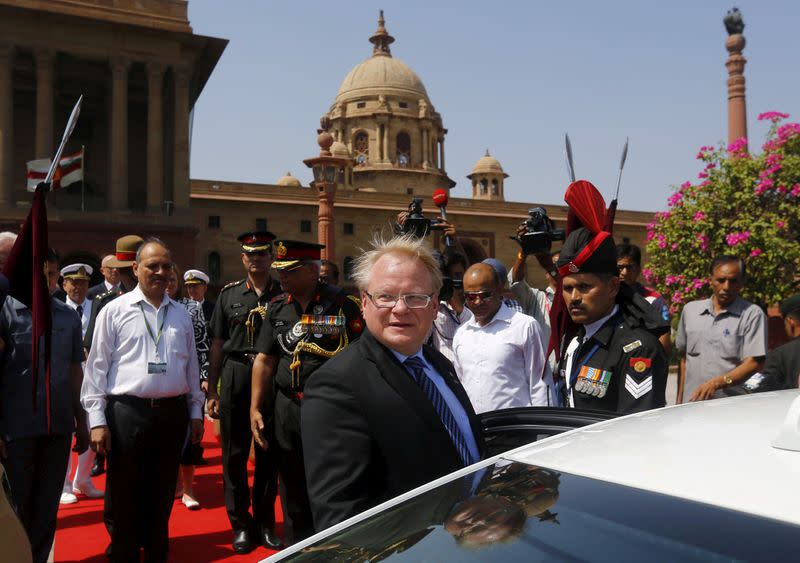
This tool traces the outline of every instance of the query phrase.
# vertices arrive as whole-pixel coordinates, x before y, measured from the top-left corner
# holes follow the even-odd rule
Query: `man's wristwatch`
[[[733,384],[733,382],[732,378],[728,375],[722,375],[725,386],[729,386]]]
[[[522,250],[518,251],[517,259],[520,260],[525,260],[527,255],[522,252]]]

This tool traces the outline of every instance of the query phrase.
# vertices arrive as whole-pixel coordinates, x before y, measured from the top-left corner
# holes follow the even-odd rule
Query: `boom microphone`
[[[433,192],[432,197],[433,202],[440,209],[442,221],[448,222],[446,208],[449,199],[447,191],[443,189],[438,189]],[[449,235],[445,235],[445,245],[449,247],[455,246],[452,239]]]

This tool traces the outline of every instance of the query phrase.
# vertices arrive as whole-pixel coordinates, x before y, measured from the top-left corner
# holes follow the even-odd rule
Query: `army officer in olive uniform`
[[[274,530],[275,521],[274,508],[277,489],[277,469],[272,452],[256,448],[256,463],[252,494],[253,515],[249,513],[251,491],[248,485],[247,466],[252,438],[249,415],[251,391],[251,368],[255,353],[255,345],[272,299],[281,292],[279,286],[268,274],[272,260],[271,243],[276,236],[266,230],[241,234],[238,238],[242,249],[242,261],[248,277],[224,286],[219,296],[210,322],[211,344],[207,409],[210,416],[220,419],[224,493],[227,512],[234,533],[233,548],[236,553],[247,553],[260,544],[273,549],[281,546]]]
[[[287,540],[300,541],[314,532],[305,478],[302,450],[300,420],[304,384],[311,374],[329,359],[337,354],[361,334],[364,326],[358,299],[348,295],[340,288],[318,282],[321,244],[284,240],[275,242],[276,261],[271,266],[278,271],[281,286],[285,293],[272,301],[266,323],[259,336],[258,352],[253,371],[253,392],[250,412],[253,434],[260,447],[277,451],[279,471],[285,490],[287,515],[291,522],[292,536],[287,535]],[[265,421],[274,413],[274,440],[270,440]]]

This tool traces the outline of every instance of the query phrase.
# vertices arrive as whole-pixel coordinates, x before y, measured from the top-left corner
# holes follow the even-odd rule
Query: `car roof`
[[[800,524],[798,505],[800,476],[800,452],[775,448],[772,444],[779,434],[792,402],[800,396],[800,390],[788,390],[693,403],[638,413],[578,429],[518,448],[501,456],[511,460],[679,497],[790,522]]]

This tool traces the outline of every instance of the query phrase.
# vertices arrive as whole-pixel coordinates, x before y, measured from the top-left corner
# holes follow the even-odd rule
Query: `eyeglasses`
[[[365,293],[373,304],[378,308],[389,309],[394,308],[397,304],[399,300],[403,300],[407,308],[412,309],[422,309],[428,306],[432,299],[433,294],[406,294],[402,295],[380,294],[374,296],[365,290]]]
[[[483,290],[485,291],[469,292],[464,292],[465,299],[472,302],[477,301],[479,298],[483,301],[490,299],[495,295],[495,292],[489,291]]]

